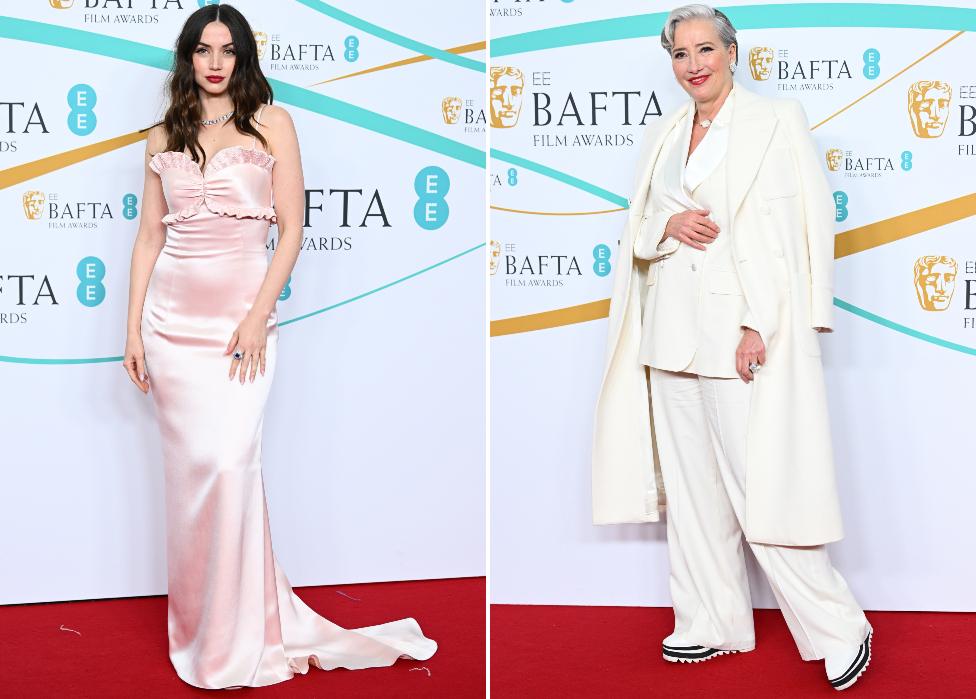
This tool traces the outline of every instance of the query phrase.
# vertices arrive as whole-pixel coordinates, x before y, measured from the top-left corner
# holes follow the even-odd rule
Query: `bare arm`
[[[159,142],[159,135],[154,128],[147,137],[144,159],[144,188],[138,230],[134,243],[130,267],[129,301],[127,319],[127,336],[124,360],[126,369],[131,379],[145,394],[148,390],[141,333],[142,313],[149,281],[158,256],[165,242],[166,227],[161,221],[167,210],[160,177],[149,166],[151,156]]]
[[[251,312],[259,315],[263,322],[267,320],[296,263],[302,242],[305,200],[303,171],[297,134],[290,114],[282,108],[269,106],[265,109],[267,126],[273,133],[275,164],[272,173],[272,186],[279,238],[268,271],[254,302]]]
[[[278,228],[278,242],[264,279],[250,310],[229,340],[225,353],[240,352],[242,358],[232,360],[230,367],[230,378],[237,372],[242,383],[249,377],[253,383],[258,369],[265,374],[266,356],[267,321],[294,267],[301,248],[305,201],[304,180],[297,134],[290,114],[282,108],[269,105],[262,114],[274,149],[275,163],[272,173],[272,188]]]

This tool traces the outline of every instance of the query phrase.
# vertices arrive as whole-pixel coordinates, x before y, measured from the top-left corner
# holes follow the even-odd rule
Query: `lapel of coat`
[[[748,191],[756,177],[763,157],[772,137],[777,118],[768,102],[755,93],[745,89],[737,83],[735,88],[737,96],[731,120],[727,153],[728,173],[727,184],[728,192],[729,220],[733,222]]]
[[[656,162],[659,156],[665,139],[677,122],[687,111],[691,105],[691,101],[687,101],[670,116],[664,124],[654,124],[648,128],[659,129],[653,143],[648,144],[648,150],[643,153],[637,165],[638,178],[634,188],[634,193],[629,205],[629,212],[632,217],[639,218],[643,213],[651,179]]]

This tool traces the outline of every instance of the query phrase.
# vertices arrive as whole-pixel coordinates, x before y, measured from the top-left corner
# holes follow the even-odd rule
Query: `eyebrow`
[[[706,42],[700,42],[700,43],[696,45],[696,47],[709,46],[714,46],[713,42],[709,41],[704,41]],[[682,50],[684,50],[684,47],[674,47],[673,51]]]
[[[197,46],[204,46],[209,48],[212,46],[209,44],[205,43],[201,41],[202,42],[198,42]],[[223,47],[225,47],[232,46],[234,42],[233,41],[223,45]]]

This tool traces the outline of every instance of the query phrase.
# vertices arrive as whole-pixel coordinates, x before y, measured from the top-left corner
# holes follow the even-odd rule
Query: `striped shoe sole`
[[[857,655],[849,668],[839,677],[830,680],[831,686],[837,690],[843,690],[849,687],[855,683],[868,667],[871,659],[871,647],[873,631],[870,631],[860,647]]]
[[[705,647],[699,645],[678,647],[663,645],[663,659],[670,662],[681,662],[685,663],[696,662],[702,662],[721,655],[740,652],[736,650],[723,650]]]

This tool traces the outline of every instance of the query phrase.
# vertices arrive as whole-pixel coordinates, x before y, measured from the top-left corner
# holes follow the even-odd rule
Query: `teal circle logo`
[[[610,273],[611,269],[610,259],[611,253],[610,247],[602,243],[595,246],[592,252],[594,260],[593,267],[593,271],[597,276],[604,277]]]
[[[76,135],[83,136],[92,133],[96,128],[97,120],[94,110],[97,99],[96,91],[88,84],[76,84],[68,90],[67,101],[70,109],[67,119],[67,124],[70,131]]]
[[[90,256],[80,260],[76,268],[76,274],[80,282],[76,291],[77,298],[81,304],[90,307],[98,306],[105,298],[105,288],[102,282],[107,272],[103,261],[96,257]]]
[[[867,79],[874,80],[880,75],[880,68],[879,63],[880,57],[880,53],[877,49],[869,48],[863,54],[864,65],[863,74]]]
[[[359,52],[358,50],[360,42],[357,36],[351,35],[346,37],[343,43],[345,49],[343,55],[347,62],[355,62],[359,57]]]
[[[126,193],[122,199],[122,214],[125,219],[130,220],[134,219],[138,214],[137,203],[138,205],[138,197],[133,193]]]
[[[835,221],[840,222],[846,220],[849,213],[847,206],[849,199],[848,195],[842,191],[835,191],[833,195],[835,206]]]
[[[905,171],[910,171],[913,165],[912,160],[913,155],[911,151],[906,150],[901,153],[901,160],[900,164],[901,168]]]
[[[450,179],[446,171],[437,166],[429,166],[420,170],[415,178],[414,185],[415,192],[419,197],[414,208],[414,218],[419,226],[427,230],[434,230],[443,226],[449,218],[449,206],[445,198],[450,188]]]

